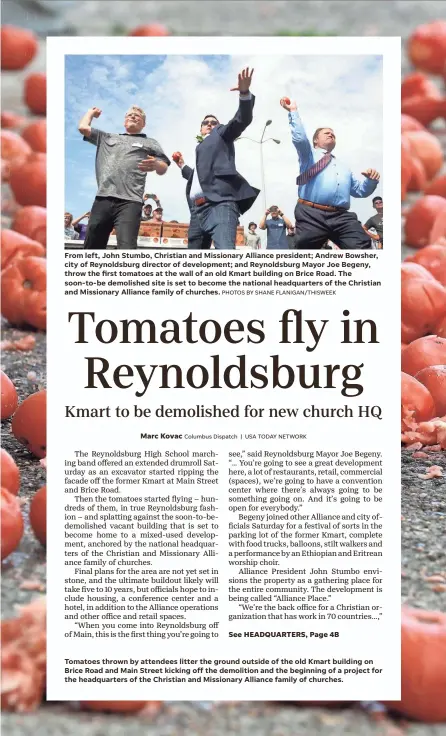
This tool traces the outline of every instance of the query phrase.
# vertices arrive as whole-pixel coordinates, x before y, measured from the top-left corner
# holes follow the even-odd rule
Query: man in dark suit
[[[253,70],[246,68],[238,76],[238,86],[230,91],[239,91],[240,97],[239,107],[235,116],[226,125],[220,124],[215,115],[206,115],[201,124],[199,140],[196,150],[195,169],[185,164],[181,154],[174,154],[174,159],[182,172],[182,176],[187,180],[186,195],[191,215],[188,238],[188,249],[209,249],[213,241],[215,249],[235,249],[236,231],[240,216],[250,208],[259,194],[259,190],[251,186],[236,170],[234,142],[251,123],[255,98],[250,91]]]

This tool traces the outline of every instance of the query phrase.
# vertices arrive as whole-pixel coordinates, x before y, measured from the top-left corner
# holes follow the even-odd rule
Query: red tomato
[[[81,701],[80,703],[83,708],[90,710],[120,712],[132,712],[141,710],[149,701]]]
[[[429,180],[434,178],[439,172],[443,165],[443,151],[439,139],[428,131],[410,131],[404,134],[404,138],[409,144],[412,155],[420,159],[425,169],[426,175]]]
[[[427,184],[427,179],[425,170],[423,164],[420,159],[410,153],[411,159],[411,175],[410,180],[408,186],[408,191],[423,191]]]
[[[401,265],[401,279],[402,283],[410,279],[426,280],[431,281],[435,280],[431,273],[423,266],[417,263],[413,262],[413,257],[408,257]]]
[[[446,61],[446,21],[438,20],[422,25],[418,26],[410,38],[408,43],[407,50],[408,55],[413,65],[418,68],[432,74],[440,74],[444,73]]]
[[[420,130],[424,130],[424,126],[416,119],[406,114],[401,114],[401,132],[404,133],[410,131]]]
[[[1,128],[8,129],[12,129],[17,128],[24,124],[25,118],[22,116],[10,111],[3,111],[0,116],[1,122]]]
[[[406,197],[409,185],[411,181],[413,168],[412,163],[412,156],[409,149],[409,145],[405,143],[403,137],[401,148],[401,198],[403,202]]]
[[[446,338],[446,314],[439,322],[436,326],[435,331],[438,337]]]
[[[34,205],[31,205],[20,208],[15,215],[11,226],[12,230],[22,234],[46,247],[46,238],[47,212],[46,208]]]
[[[29,109],[36,114],[46,114],[46,74],[42,73],[32,73],[25,79],[24,88],[24,100]]]
[[[21,134],[24,140],[29,144],[33,151],[37,152],[46,153],[47,147],[47,128],[46,119],[42,120],[33,121],[22,130]]]
[[[22,205],[37,205],[42,207],[46,207],[46,154],[42,153],[32,153],[23,164],[14,168],[10,176],[10,186],[18,203]]]
[[[444,286],[446,286],[446,248],[440,245],[428,245],[418,251],[415,255],[408,258],[405,260],[421,265],[425,268]],[[445,312],[446,310],[446,303],[445,305]]]
[[[19,442],[26,446],[29,451],[39,458],[45,457],[46,453],[46,390],[42,390],[26,398],[20,405],[13,418],[11,428],[13,434]]]
[[[412,376],[414,376],[425,367],[436,365],[446,365],[446,339],[434,335],[430,335],[414,340],[403,352],[401,358],[402,366],[402,370]]]
[[[429,238],[429,244],[435,244],[446,245],[446,211],[441,211],[443,212],[438,213],[430,233]]]
[[[434,400],[427,388],[412,376],[402,372],[401,375],[401,401],[402,415],[407,411],[414,411],[414,419],[418,422],[427,421],[435,416],[435,405]]]
[[[167,28],[160,24],[154,23],[152,24],[142,25],[135,28],[128,33],[129,36],[166,36],[170,35],[170,34]]]
[[[402,99],[402,112],[416,119],[425,127],[442,115],[442,111],[443,107],[441,99],[436,96],[417,95]]]
[[[415,378],[427,388],[433,398],[435,405],[436,416],[442,417],[446,415],[446,365],[438,365],[434,366],[430,366],[423,369],[416,374]]]
[[[423,279],[415,278],[403,279],[401,285],[401,338],[403,342],[409,343],[416,339],[432,333],[441,316],[446,313],[446,289],[435,279]]]
[[[2,560],[9,556],[18,546],[23,535],[24,528],[24,524],[20,506],[18,499],[7,490],[1,487],[1,558]]]
[[[22,69],[29,64],[36,54],[38,49],[38,41],[36,35],[28,30],[8,25],[1,26],[1,70],[18,70]]]
[[[446,211],[446,199],[435,195],[425,195],[416,201],[407,213],[404,227],[405,233],[406,243],[411,246],[416,247],[422,247],[429,244],[431,233],[438,216]]]
[[[401,627],[401,701],[385,702],[389,707],[408,717],[417,719],[426,723],[442,723],[446,721],[446,699],[444,695],[446,691],[446,614],[440,612],[417,609],[411,609],[403,607]]]
[[[401,96],[402,100],[419,95],[433,97],[440,99],[441,95],[436,85],[424,72],[416,71],[404,77],[401,86]]]
[[[38,242],[29,238],[13,230],[5,229],[0,232],[1,246],[1,271],[5,270],[16,258],[30,255],[43,257],[45,254],[45,248]]]
[[[20,487],[20,472],[15,462],[6,450],[2,448],[0,451],[0,467],[2,487],[6,488],[12,495],[17,495]]]
[[[18,399],[17,392],[14,385],[7,375],[1,370],[0,384],[1,386],[1,420],[7,419],[16,411],[18,404]]]
[[[283,97],[283,99],[285,103],[285,104],[290,105],[291,101],[289,97]]]
[[[446,198],[446,174],[438,176],[427,185],[424,191],[424,194],[437,195]]]
[[[174,152],[172,155],[172,160],[173,158],[174,162],[179,163],[177,162],[181,159],[182,155],[180,152]]]
[[[4,181],[9,179],[13,169],[23,164],[30,155],[32,151],[29,145],[20,135],[9,130],[2,129],[0,133],[1,147],[1,154],[4,165],[2,172],[2,180]]]
[[[42,545],[46,546],[47,514],[47,495],[46,486],[42,486],[35,494],[32,499],[30,506],[30,522],[36,537],[40,541]]]

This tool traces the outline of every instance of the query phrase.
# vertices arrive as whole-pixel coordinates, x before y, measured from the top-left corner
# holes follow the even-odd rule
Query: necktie
[[[296,178],[296,184],[301,185],[306,183],[327,166],[330,162],[332,157],[332,153],[326,153],[322,158],[302,173]]]

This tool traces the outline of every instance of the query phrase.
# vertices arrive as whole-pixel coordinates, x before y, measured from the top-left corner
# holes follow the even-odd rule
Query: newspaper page
[[[49,195],[48,510],[48,699],[283,700],[399,699],[400,695],[399,304],[399,124],[400,39],[389,38],[157,38],[48,39],[49,97]],[[383,197],[389,212],[384,247],[382,221]],[[65,241],[61,242],[61,211],[65,212]]]

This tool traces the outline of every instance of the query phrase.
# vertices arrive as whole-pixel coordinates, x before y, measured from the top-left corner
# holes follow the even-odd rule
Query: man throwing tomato
[[[147,172],[155,172],[159,175],[165,174],[170,162],[157,141],[146,136],[142,131],[146,123],[145,113],[140,107],[132,106],[125,114],[124,123],[125,133],[108,133],[91,126],[92,120],[101,116],[101,110],[95,107],[89,109],[79,122],[78,129],[84,140],[96,145],[96,175],[98,190],[91,212],[83,249],[105,249],[111,232],[115,227],[118,247],[128,249],[136,248]]]
[[[182,154],[178,152],[172,156],[182,172],[182,176],[187,180],[186,195],[191,215],[188,238],[188,249],[209,249],[213,241],[215,249],[235,249],[236,233],[240,215],[250,209],[260,191],[252,186],[236,171],[234,142],[251,123],[255,98],[250,89],[253,71],[246,67],[238,76],[238,85],[230,91],[239,91],[239,105],[236,115],[226,124],[221,124],[215,115],[206,115],[202,120],[196,153],[195,168],[185,165]]]
[[[371,195],[376,189],[381,175],[374,169],[368,169],[362,172],[364,179],[358,180],[347,166],[336,158],[332,152],[336,144],[335,132],[330,128],[317,128],[310,143],[297,110],[296,102],[283,97],[279,102],[288,113],[292,141],[297,151],[299,160],[300,172],[296,180],[298,187],[298,197],[295,209],[296,231],[296,249],[320,249],[329,238],[342,249],[371,249],[370,239],[365,232],[355,213],[349,211],[351,197],[363,198]]]

